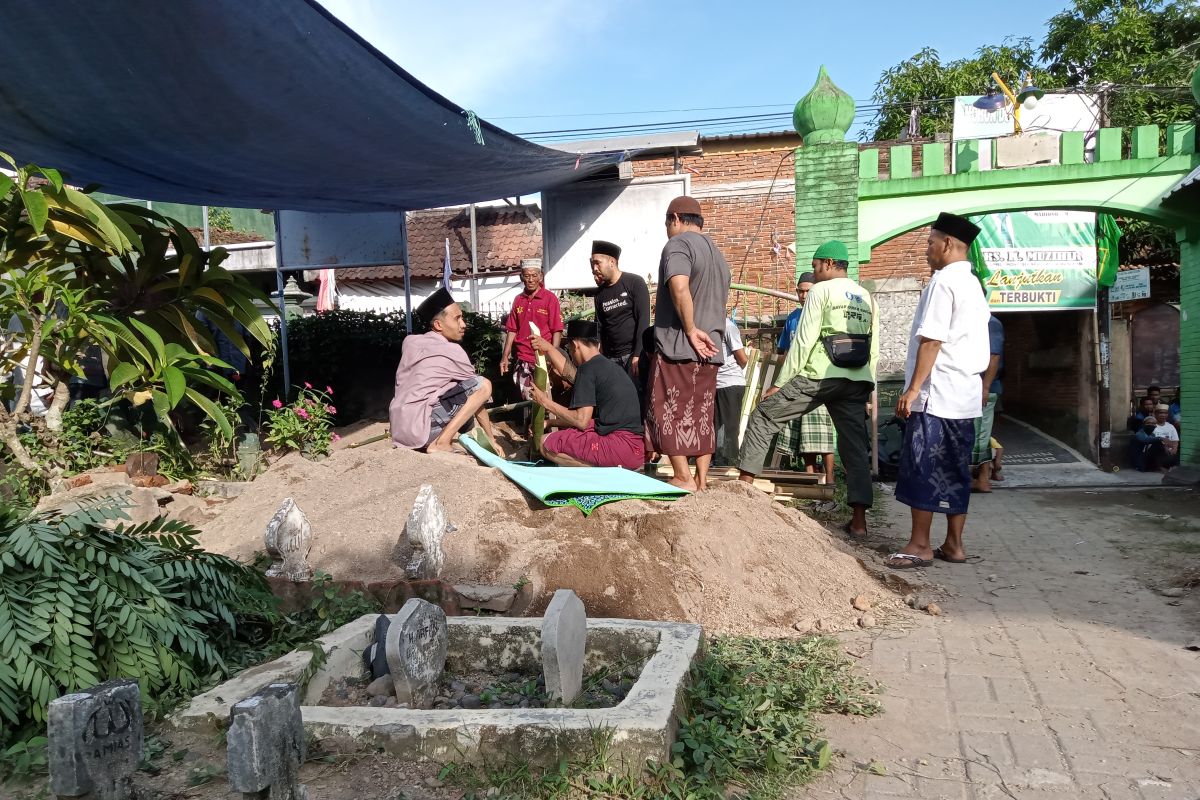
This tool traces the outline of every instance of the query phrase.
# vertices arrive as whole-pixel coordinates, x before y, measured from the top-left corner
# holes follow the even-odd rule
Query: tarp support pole
[[[401,214],[402,244],[402,253],[405,299],[405,317],[406,333],[412,334],[412,308],[409,253],[407,227],[407,212]]]
[[[280,227],[280,216],[278,210],[274,214],[274,221],[277,241],[275,246],[278,305],[280,321],[280,356],[282,365],[283,385],[282,401],[286,403],[289,399],[291,383],[290,366],[288,352],[288,327],[284,292],[285,286],[283,275],[283,233]]]

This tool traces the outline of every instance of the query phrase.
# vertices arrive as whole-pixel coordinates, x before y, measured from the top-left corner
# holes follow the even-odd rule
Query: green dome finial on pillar
[[[802,137],[805,145],[843,142],[854,118],[854,101],[849,95],[834,84],[822,64],[816,82],[810,92],[796,104],[793,119],[795,129]]]

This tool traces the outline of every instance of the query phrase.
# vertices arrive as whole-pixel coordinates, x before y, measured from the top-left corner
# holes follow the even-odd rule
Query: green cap
[[[829,259],[837,261],[849,261],[849,256],[847,247],[842,241],[836,240],[831,240],[824,243],[817,248],[812,257],[813,260],[824,259]]]

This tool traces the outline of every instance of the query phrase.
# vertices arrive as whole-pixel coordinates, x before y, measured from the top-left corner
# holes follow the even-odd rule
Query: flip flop
[[[894,553],[885,558],[885,565],[889,568],[896,570],[906,570],[927,567],[934,563],[930,560],[926,560],[914,555],[902,553]],[[900,559],[902,563],[896,564],[886,563],[895,559]]]
[[[968,561],[981,560],[982,556],[969,556],[963,559],[957,559],[949,557],[943,552],[942,548],[939,547],[934,549],[934,558],[936,559],[945,561],[950,563],[959,564],[967,563]]]

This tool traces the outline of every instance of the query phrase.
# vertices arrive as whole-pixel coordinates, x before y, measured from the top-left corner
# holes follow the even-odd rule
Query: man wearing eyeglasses
[[[702,210],[696,199],[683,195],[670,202],[666,218],[668,240],[660,259],[654,326],[656,351],[648,378],[648,394],[646,427],[652,450],[668,457],[674,474],[669,483],[689,491],[703,490],[716,446],[715,411],[718,366],[723,362],[721,349],[716,343],[723,338],[731,271],[721,252],[703,230]],[[688,457],[695,457],[695,475],[690,474]]]
[[[593,275],[599,288],[594,298],[595,318],[598,325],[602,354],[619,365],[628,373],[636,376],[642,348],[643,333],[650,326],[650,302],[648,289],[644,280],[639,275],[623,272],[619,267],[621,248],[610,242],[598,240],[593,242],[590,264]]]

